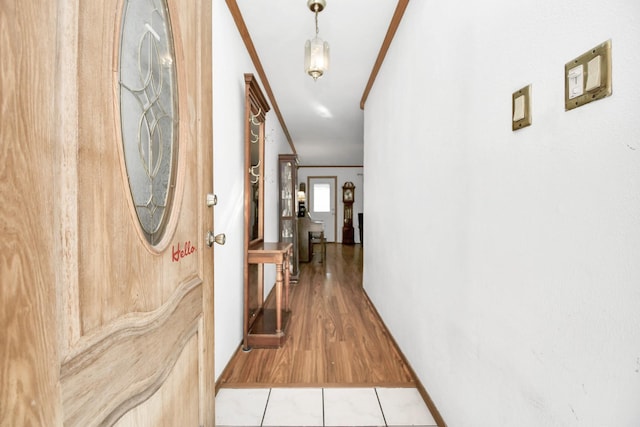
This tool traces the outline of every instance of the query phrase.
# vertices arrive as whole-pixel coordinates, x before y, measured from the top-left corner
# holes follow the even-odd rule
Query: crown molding
[[[296,150],[291,137],[272,90],[263,67],[249,33],[236,0],[226,0],[226,3],[237,27],[241,37],[247,49],[249,55],[256,69],[256,71],[263,85],[272,107],[278,119],[289,144],[292,150],[293,154],[297,154]]]
[[[377,58],[373,68],[368,82],[365,88],[360,104],[360,108],[364,110],[364,107],[370,91],[374,83],[378,73],[384,61],[384,59],[394,37],[397,29],[401,21],[410,0],[399,0],[384,40],[382,44]]]

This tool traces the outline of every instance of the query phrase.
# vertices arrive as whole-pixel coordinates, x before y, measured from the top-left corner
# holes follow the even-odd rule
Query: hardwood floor
[[[359,387],[385,386],[390,387],[416,387],[409,368],[371,305],[362,288],[362,246],[356,245],[327,244],[326,263],[320,263],[320,253],[316,254],[310,263],[302,263],[299,283],[291,287],[291,302],[292,314],[286,343],[279,349],[253,349],[249,352],[238,350],[219,378],[218,387],[273,387],[277,386],[302,387],[352,386]]]

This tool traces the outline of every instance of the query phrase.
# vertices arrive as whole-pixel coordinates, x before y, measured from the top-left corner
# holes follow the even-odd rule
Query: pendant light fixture
[[[315,18],[315,36],[312,40],[307,40],[305,44],[305,72],[311,76],[315,80],[323,75],[329,68],[329,44],[321,39],[318,35],[318,13],[322,11],[326,5],[326,0],[308,0],[307,5],[312,12],[314,12]]]

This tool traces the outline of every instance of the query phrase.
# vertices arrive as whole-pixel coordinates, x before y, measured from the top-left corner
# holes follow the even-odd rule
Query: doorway
[[[324,222],[324,231],[326,242],[336,242],[336,209],[337,201],[336,196],[337,176],[309,176],[307,179],[307,184],[309,195],[308,208],[310,216],[314,220]]]

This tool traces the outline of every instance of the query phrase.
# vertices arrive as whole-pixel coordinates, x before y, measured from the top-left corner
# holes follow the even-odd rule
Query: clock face
[[[178,152],[178,126],[177,88],[173,41],[166,0],[125,0],[120,31],[119,74],[120,114],[123,150],[131,194],[139,223],[149,243],[156,244],[162,237],[168,220],[176,174],[176,167]]]
[[[344,193],[344,200],[347,201],[353,201],[353,190],[349,189],[346,189]]]

